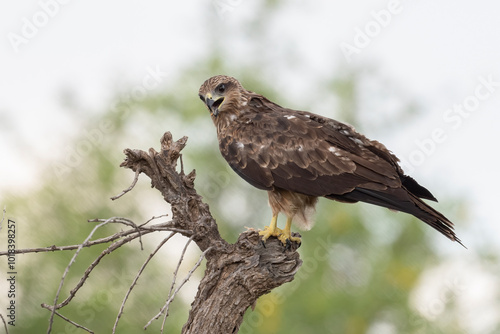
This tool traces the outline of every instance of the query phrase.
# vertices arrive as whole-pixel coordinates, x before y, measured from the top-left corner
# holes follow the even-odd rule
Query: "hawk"
[[[302,229],[310,229],[312,225],[312,215],[319,197],[349,203],[364,202],[407,213],[418,218],[450,239],[463,245],[453,230],[453,223],[442,214],[425,203],[422,199],[437,201],[431,193],[409,176],[405,175],[398,163],[399,159],[381,143],[367,138],[354,130],[352,126],[313,113],[284,108],[263,96],[247,90],[233,77],[218,75],[208,79],[200,86],[199,97],[207,106],[216,129],[221,154],[236,173],[253,186],[267,191],[273,216],[269,225],[259,232],[264,243],[270,236],[276,236],[285,246],[292,242],[301,242],[300,238],[291,235],[292,220]],[[277,218],[281,211],[288,217],[284,229],[277,228]]]

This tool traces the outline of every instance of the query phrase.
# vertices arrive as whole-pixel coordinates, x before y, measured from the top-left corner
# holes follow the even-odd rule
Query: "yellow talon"
[[[265,227],[264,230],[260,231],[259,233],[262,237],[262,241],[266,241],[269,237],[273,236],[278,237],[282,234],[282,230],[278,228],[277,227],[277,216],[273,216],[270,225]]]
[[[291,242],[301,243],[301,238],[291,236],[291,229],[292,219],[288,217],[285,228],[282,230],[277,227],[277,215],[272,218],[270,225],[265,227],[264,229],[258,233],[262,236],[262,241],[265,242],[269,237],[273,236],[277,237],[286,247]]]
[[[301,238],[299,237],[295,237],[291,236],[291,230],[292,218],[287,218],[286,226],[285,227],[282,231],[282,234],[277,238],[286,246],[289,239],[289,242],[296,242],[300,244],[301,242]]]

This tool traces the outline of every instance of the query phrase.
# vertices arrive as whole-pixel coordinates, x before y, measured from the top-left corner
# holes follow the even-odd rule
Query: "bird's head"
[[[239,82],[235,78],[223,75],[219,75],[210,78],[203,83],[199,91],[199,97],[205,104],[210,112],[211,116],[214,118],[224,114],[236,114],[240,108],[245,99],[243,98],[244,89]]]

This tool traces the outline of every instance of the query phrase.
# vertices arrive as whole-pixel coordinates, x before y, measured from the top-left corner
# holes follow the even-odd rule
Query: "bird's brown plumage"
[[[404,173],[398,163],[399,159],[382,144],[358,133],[350,126],[337,121],[308,112],[284,108],[272,102],[265,97],[244,89],[236,79],[223,75],[210,78],[200,87],[199,96],[209,109],[216,128],[221,153],[235,172],[255,187],[268,191],[270,204],[275,217],[280,211],[299,222],[299,226],[307,228],[311,226],[310,215],[319,196],[350,203],[361,201],[412,214],[439,231],[452,240],[460,242],[453,231],[453,225],[448,219],[420,199],[436,200],[430,192]]]

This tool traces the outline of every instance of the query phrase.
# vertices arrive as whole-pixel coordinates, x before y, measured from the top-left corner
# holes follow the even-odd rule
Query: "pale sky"
[[[491,189],[496,180],[489,176],[499,161],[490,144],[500,142],[499,132],[492,127],[500,117],[496,108],[500,103],[500,76],[500,22],[497,18],[500,5],[491,1],[359,1],[317,1],[311,6],[302,1],[293,1],[272,25],[266,37],[285,46],[299,44],[298,52],[308,65],[292,69],[276,58],[274,72],[262,80],[268,80],[276,74],[282,90],[299,93],[308,83],[303,77],[322,77],[325,71],[350,65],[357,67],[374,66],[405,93],[416,98],[430,109],[416,127],[388,135],[386,144],[406,161],[421,162],[418,143],[432,138],[432,131],[442,128],[444,138],[424,160],[425,168],[418,168],[416,173],[424,177],[439,174],[438,180],[457,187],[458,192],[470,193],[480,209],[477,214],[484,213],[498,197]],[[3,164],[0,179],[2,185],[20,187],[28,184],[36,174],[37,166],[32,166],[26,151],[37,156],[50,156],[61,140],[74,130],[67,128],[67,117],[60,103],[61,94],[68,90],[75,93],[74,99],[91,112],[107,108],[117,87],[131,87],[140,82],[149,68],[158,67],[172,77],[178,69],[203,56],[208,46],[206,26],[206,12],[215,7],[222,16],[213,21],[214,31],[223,31],[229,50],[228,60],[239,59],[245,63],[244,32],[238,29],[238,20],[251,20],[253,11],[252,2],[237,0],[177,2],[173,5],[161,1],[84,1],[45,1],[30,1],[2,3],[0,13],[0,74],[0,148],[9,161]],[[492,91],[472,110],[461,113],[446,111],[474,95],[481,78],[493,81]],[[342,49],[350,52],[349,57],[344,57]],[[408,135],[416,138],[408,143]]]

